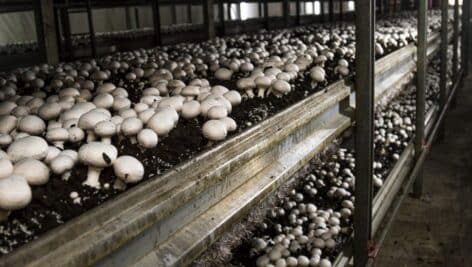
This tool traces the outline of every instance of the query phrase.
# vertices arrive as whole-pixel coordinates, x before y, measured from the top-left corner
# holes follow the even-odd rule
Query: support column
[[[226,34],[226,30],[224,14],[224,4],[222,0],[219,0],[218,3],[218,14],[221,30],[221,36],[224,36]]]
[[[417,161],[423,151],[423,147],[425,143],[424,131],[425,125],[425,95],[426,77],[427,55],[426,57],[427,43],[427,0],[418,0],[418,36],[417,59],[417,76],[416,105],[416,120],[415,143],[415,157]],[[421,197],[423,189],[423,174],[421,170],[414,183],[413,188],[414,196],[418,198]]]
[[[300,17],[301,9],[301,4],[300,0],[297,0],[296,3],[296,24],[297,26],[301,25]]]
[[[265,29],[269,29],[269,13],[268,4],[268,0],[264,0],[264,9]]]
[[[214,15],[213,10],[214,12],[213,4],[213,0],[203,0],[204,21],[204,31],[205,29],[207,39],[213,39],[215,36],[214,17]]]
[[[447,88],[447,59],[448,37],[448,0],[441,0],[441,34],[440,57],[440,96],[439,100],[440,104],[441,111],[445,106],[447,99],[448,95]],[[444,138],[445,134],[445,125],[446,119],[444,119],[443,123],[438,131],[437,140],[440,141]]]
[[[369,253],[369,245],[371,238],[372,208],[372,190],[373,162],[374,104],[374,62],[374,40],[375,18],[375,0],[356,0],[355,5],[356,45],[356,59],[363,59],[361,60],[356,60],[356,80],[355,84],[356,92],[356,127],[355,138],[356,156],[355,203],[356,211],[354,214],[354,267],[364,267],[368,261]]]
[[[285,27],[289,26],[290,10],[290,4],[288,0],[283,0],[283,14]]]
[[[154,34],[154,44],[156,45],[160,45],[162,44],[161,35],[160,13],[159,4],[159,0],[153,0],[152,5],[153,22]]]
[[[44,0],[40,2],[40,25],[42,33],[42,39],[38,38],[38,43],[41,42],[43,43],[43,48],[45,52],[45,59],[48,64],[57,64],[59,61],[59,51],[58,44],[57,31],[54,13],[54,4],[53,0]]]
[[[91,43],[92,57],[97,57],[96,38],[95,33],[93,20],[92,7],[91,0],[87,0],[86,5],[87,14],[89,30],[90,41]]]
[[[469,29],[470,21],[469,23],[470,13],[470,2],[468,1],[463,1],[462,12],[462,57],[461,55],[462,61],[462,66],[466,75],[468,74],[468,67],[469,57],[468,59],[469,51]]]
[[[460,1],[456,0],[454,2],[454,22],[453,27],[454,27],[453,48],[453,57],[452,61],[453,69],[453,80],[455,81],[458,75],[459,69],[458,55],[459,39],[459,2]]]

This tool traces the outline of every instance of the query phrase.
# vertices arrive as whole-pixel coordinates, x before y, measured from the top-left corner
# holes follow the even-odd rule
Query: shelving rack
[[[170,267],[188,263],[209,246],[229,225],[279,186],[293,173],[353,122],[338,113],[341,101],[355,98],[357,162],[356,207],[352,248],[341,255],[335,265],[342,266],[352,261],[359,267],[372,263],[376,250],[380,247],[403,200],[412,187],[416,196],[422,196],[422,166],[433,140],[441,136],[446,118],[446,111],[453,106],[455,94],[469,65],[470,35],[470,2],[465,0],[461,11],[458,0],[454,1],[452,31],[441,31],[440,36],[427,36],[427,23],[428,1],[386,0],[355,0],[356,12],[344,10],[345,0],[338,2],[332,0],[310,1],[266,0],[262,1],[248,0],[62,0],[29,1],[23,0],[0,0],[0,13],[34,11],[38,44],[38,49],[27,54],[0,56],[0,69],[43,63],[53,64],[63,60],[75,60],[82,57],[96,57],[106,54],[94,30],[93,9],[120,7],[144,7],[153,10],[153,29],[149,35],[122,49],[146,48],[184,41],[195,42],[223,36],[266,29],[275,29],[317,23],[355,20],[357,32],[357,58],[363,58],[356,66],[356,82],[354,86],[341,81],[330,86],[328,94],[311,97],[292,107],[292,111],[308,107],[313,108],[313,112],[295,119],[297,123],[289,124],[294,118],[286,113],[281,113],[248,132],[217,147],[178,168],[178,172],[170,172],[159,180],[147,183],[90,212],[21,250],[0,260],[0,266],[19,266],[23,264],[64,263],[73,266],[92,264],[107,266],[131,263],[155,264],[162,260],[159,256],[172,254],[173,242],[188,240],[176,253],[173,259],[162,264]],[[414,141],[402,156],[392,174],[400,177],[390,184],[383,196],[390,201],[380,204],[378,197],[373,199],[371,186],[373,147],[373,112],[380,89],[390,86],[398,86],[411,80],[409,74],[416,68],[417,89],[417,133]],[[418,10],[418,46],[411,45],[379,61],[374,61],[373,40],[376,18],[406,9]],[[171,7],[172,22],[176,21],[176,5],[186,5],[188,23],[192,23],[192,6],[200,6],[203,13],[203,23],[189,32],[169,34],[163,34],[159,14],[162,7]],[[441,55],[440,106],[431,114],[424,114],[426,68],[429,58],[438,51]],[[87,13],[89,42],[83,55],[74,54],[69,16],[73,12]],[[207,222],[209,214],[222,219],[219,225],[208,223],[209,229],[196,241],[188,236],[179,236],[176,232],[186,227],[198,228],[197,222]],[[213,205],[223,204],[230,197],[243,199],[248,206],[233,208],[231,216],[211,209]],[[276,148],[269,147],[266,140],[258,139],[258,131],[264,131],[285,121],[289,127],[277,133],[270,141],[278,144]],[[447,46],[453,42],[454,82],[451,90],[446,90]],[[86,226],[89,219],[104,223],[120,221],[115,228],[109,230],[110,236],[96,235],[96,229]],[[167,188],[173,198],[164,200],[138,198],[157,193],[153,189],[165,190],[161,186],[164,180],[173,182],[176,188]],[[442,30],[448,28],[448,1],[434,0],[430,8],[441,8],[443,16]],[[258,4],[258,17],[241,19],[241,4]],[[77,248],[69,259],[58,259],[56,254],[61,253],[61,246],[65,238],[70,242],[64,248]],[[320,14],[304,14],[301,5],[308,2],[320,3]],[[277,154],[277,148],[289,145],[302,151],[287,158]],[[139,199],[142,214],[131,220],[132,215],[121,209],[125,206],[131,210]],[[219,169],[200,167],[195,169],[198,159],[212,159]],[[378,77],[379,72],[399,75],[400,79],[392,84]],[[282,16],[269,16],[269,4],[282,5]],[[331,132],[321,137],[317,131],[320,123],[331,126]],[[258,186],[251,196],[237,191],[238,186],[248,189],[250,185]],[[223,173],[228,175],[228,185],[219,185],[216,176]],[[190,184],[195,170],[199,172],[202,184]],[[189,200],[180,206],[171,205],[179,196]],[[216,160],[224,151],[230,151],[222,163]],[[45,246],[58,248],[50,254],[43,254]],[[236,166],[247,166],[248,173],[235,171]],[[389,65],[402,59],[399,70]],[[233,18],[229,6],[235,6],[237,16]],[[298,134],[301,140],[288,140],[289,136]],[[85,227],[81,233],[73,230],[77,225]],[[221,195],[211,194],[224,187],[225,191]],[[276,157],[278,165],[265,164]],[[246,161],[234,159],[228,155],[237,155]],[[187,188],[176,186],[181,181]],[[459,43],[462,51],[459,63]],[[156,214],[171,214],[166,218]],[[83,237],[89,237],[85,247]],[[25,255],[34,256],[30,262]],[[64,234],[62,238],[55,237],[58,233]],[[190,209],[196,203],[199,209]],[[303,150],[308,145],[314,149]],[[259,145],[255,151],[254,142]],[[138,26],[140,16],[136,16]]]

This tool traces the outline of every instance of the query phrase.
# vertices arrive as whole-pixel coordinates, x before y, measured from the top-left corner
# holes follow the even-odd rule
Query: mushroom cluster
[[[298,180],[294,188],[277,201],[276,205],[267,211],[267,219],[260,223],[253,237],[248,241],[250,248],[249,255],[257,267],[278,266],[319,266],[330,267],[338,249],[352,232],[352,226],[354,209],[355,162],[354,149],[342,146],[323,160],[315,160],[308,168],[310,172]],[[412,84],[386,106],[376,112],[375,121],[375,150],[374,173],[372,180],[376,190],[381,187],[385,179],[414,134],[415,100],[415,87]],[[440,74],[433,68],[428,68],[427,98],[427,109],[431,108],[433,104],[438,102],[438,91],[437,80]]]

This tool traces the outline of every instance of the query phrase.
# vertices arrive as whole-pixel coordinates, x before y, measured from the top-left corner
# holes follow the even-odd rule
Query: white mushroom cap
[[[155,110],[151,108],[146,110],[145,110],[141,112],[138,114],[138,118],[144,123],[147,123],[151,117],[155,114]]]
[[[125,108],[130,108],[132,103],[131,102],[128,98],[122,97],[114,97],[113,107],[112,105],[113,110],[118,111]]]
[[[93,132],[95,125],[102,121],[108,120],[111,118],[110,115],[95,109],[92,110],[82,115],[79,120],[78,125],[81,128],[87,131],[88,135],[88,141],[93,141],[94,139],[94,132]]]
[[[114,84],[110,83],[105,83],[101,85],[96,89],[96,91],[98,94],[105,93],[110,93],[116,89],[116,86]]]
[[[17,105],[16,103],[9,101],[2,101],[4,102],[0,102],[0,115],[9,115],[11,112]]]
[[[117,131],[117,127],[116,126],[113,122],[109,121],[102,121],[98,123],[97,123],[94,128],[94,133],[99,136],[100,136],[103,143],[109,144],[111,143],[111,139],[110,138],[115,135]]]
[[[230,102],[232,106],[236,106],[240,104],[241,102],[241,97],[240,93],[234,90],[229,90],[231,91],[226,92],[223,96]]]
[[[140,113],[141,112],[149,109],[149,105],[145,103],[141,102],[140,103],[136,103],[133,108],[136,113]]]
[[[117,158],[113,164],[113,168],[116,176],[121,180],[126,183],[136,183],[143,179],[144,173],[144,167],[140,161],[135,158],[131,156],[124,155]]]
[[[200,94],[200,89],[198,86],[188,85],[190,86],[185,86],[182,90],[181,95],[186,97],[187,100],[192,100]]]
[[[237,129],[237,125],[235,121],[231,118],[229,117],[225,117],[221,119],[220,120],[225,123],[227,131],[230,132],[235,131]]]
[[[63,144],[64,142],[69,140],[69,132],[67,129],[61,128],[55,128],[48,130],[46,134],[46,139],[51,142],[56,146],[62,149],[63,148]]]
[[[158,106],[159,108],[164,107],[170,107],[179,112],[181,111],[185,98],[182,96],[171,96],[173,97],[165,98],[164,98],[160,101]]]
[[[217,105],[210,108],[207,113],[207,117],[210,119],[221,119],[228,116],[228,112],[226,108],[220,105]]]
[[[0,180],[5,178],[11,175],[13,171],[13,165],[11,161],[9,159],[5,158],[1,158],[0,161]]]
[[[221,68],[217,70],[214,75],[218,80],[224,80],[222,81],[230,80],[233,73],[231,70],[225,68]]]
[[[68,149],[61,151],[59,155],[57,156],[60,156],[64,155],[68,156],[73,159],[75,163],[77,163],[79,159],[78,154],[78,152],[74,150]]]
[[[1,115],[0,118],[0,133],[4,134],[8,134],[13,130],[14,130],[17,124],[17,119],[15,116],[9,115]]]
[[[200,102],[196,101],[197,100],[193,100],[191,101],[185,102],[182,107],[181,116],[186,119],[191,119],[197,117],[200,113]]]
[[[45,157],[43,161],[47,164],[48,164],[56,157],[61,153],[61,150],[55,146],[49,146],[46,157]]]
[[[291,91],[291,87],[289,83],[283,80],[275,80],[272,84],[272,89],[275,91],[280,94],[286,94]]]
[[[57,175],[61,175],[69,171],[74,167],[75,163],[74,159],[66,155],[60,155],[56,157],[50,162],[50,166],[53,173]]]
[[[159,111],[150,118],[147,123],[147,126],[161,136],[166,136],[174,127],[175,126],[175,122],[172,116],[173,115],[168,112],[162,111]]]
[[[96,106],[96,107],[103,108],[110,108],[112,107],[114,102],[114,98],[111,94],[107,93],[101,93],[94,97],[93,102]]]
[[[149,149],[156,147],[158,143],[158,136],[153,130],[149,129],[143,129],[138,133],[137,138],[138,142],[141,147]]]
[[[62,110],[62,109],[61,105],[57,103],[52,102],[50,103],[46,103],[41,106],[38,110],[38,115],[43,119],[49,121],[47,120],[52,120],[57,118],[60,114]]]
[[[49,180],[49,168],[42,162],[38,160],[34,159],[24,159],[15,163],[13,172],[15,176],[16,175],[24,177],[30,185],[41,185],[46,184]]]
[[[132,117],[130,118],[126,118],[121,124],[121,132],[126,136],[134,136],[143,128],[143,124],[141,120],[137,118]]]
[[[81,141],[85,138],[85,134],[83,130],[81,128],[77,127],[72,127],[68,129],[69,137],[69,141],[73,143],[76,143]]]
[[[31,189],[24,177],[12,175],[6,178],[0,180],[0,210],[11,211],[21,209],[25,207],[30,203],[32,198],[32,194]],[[0,214],[0,221],[4,220],[7,216]]]
[[[44,158],[47,154],[48,148],[48,144],[43,138],[35,136],[28,136],[15,140],[8,148],[7,153],[11,161],[16,162],[22,159],[27,158],[32,158],[40,160]]]
[[[46,125],[44,121],[39,117],[34,115],[29,115],[24,117],[20,120],[20,121],[18,125],[18,130],[25,132],[31,135],[39,135],[44,132],[45,128],[46,130]]]
[[[6,147],[12,143],[13,141],[13,139],[11,135],[7,134],[0,134],[0,146],[2,147]]]
[[[88,173],[87,180],[82,184],[92,187],[96,188],[100,188],[99,178],[101,170],[102,169],[113,164],[114,161],[117,157],[118,152],[115,146],[109,144],[105,144],[100,142],[90,142],[80,147],[78,154],[79,156],[79,160],[84,164],[88,165]]]
[[[217,85],[212,87],[210,92],[213,94],[222,95],[228,92],[230,90],[225,87],[220,85]]]
[[[212,141],[218,141],[223,140],[226,138],[227,134],[226,124],[223,122],[219,120],[210,120],[206,122],[205,122],[202,128],[203,134],[206,138]]]

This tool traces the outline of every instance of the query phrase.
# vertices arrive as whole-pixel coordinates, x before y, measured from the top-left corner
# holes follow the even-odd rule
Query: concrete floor
[[[446,120],[446,137],[444,141],[434,145],[424,167],[424,193],[422,199],[416,199],[409,197],[405,200],[390,232],[376,258],[374,266],[381,267],[439,266],[444,267],[472,267],[472,75],[469,75],[465,82],[465,86],[458,93],[457,104],[456,108],[450,111]]]

